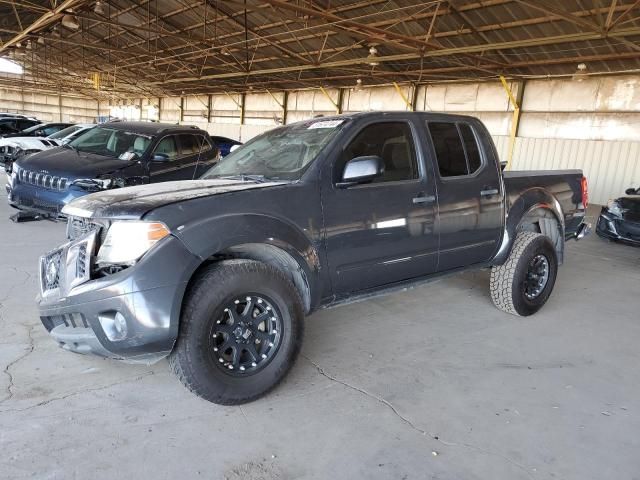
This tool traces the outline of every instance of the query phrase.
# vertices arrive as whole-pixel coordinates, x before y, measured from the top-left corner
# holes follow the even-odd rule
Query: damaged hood
[[[259,189],[285,184],[290,182],[275,181],[260,183],[249,181],[221,179],[209,180],[185,180],[114,189],[83,196],[69,203],[63,210],[64,214],[84,217],[103,218],[138,219],[153,209],[171,204],[203,197],[248,190]]]
[[[34,154],[24,159],[19,161],[19,166],[26,169],[40,172],[45,171],[50,174],[72,179],[85,178],[95,178],[101,175],[111,173],[125,167],[129,166],[131,162],[111,157],[84,152],[78,152],[69,148],[61,147],[57,147],[49,150],[45,150]]]

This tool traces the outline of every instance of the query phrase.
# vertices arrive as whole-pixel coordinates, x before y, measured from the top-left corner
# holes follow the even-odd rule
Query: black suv
[[[10,134],[21,132],[21,131],[41,123],[40,121],[23,117],[6,117],[2,116],[4,117],[0,117],[0,137]]]
[[[17,161],[10,169],[10,182],[7,186],[8,200],[13,207],[49,216],[58,216],[62,207],[72,200],[91,192],[114,188],[175,180],[184,180],[198,178],[218,159],[218,150],[206,131],[194,127],[146,122],[110,122],[91,129],[65,145],[36,153]]]

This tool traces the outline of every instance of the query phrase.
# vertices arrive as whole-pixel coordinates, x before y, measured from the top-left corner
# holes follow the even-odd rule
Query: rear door
[[[362,126],[348,138],[344,146],[328,164],[324,177],[332,180],[324,183],[322,196],[327,254],[331,272],[333,292],[338,295],[376,287],[432,273],[437,265],[437,236],[434,231],[435,211],[435,192],[432,174],[426,170],[421,143],[417,134],[419,126],[403,115],[395,115],[388,120],[371,122]],[[378,155],[384,159],[385,173],[373,182],[345,188],[335,187],[341,178],[345,163],[350,159],[366,155]]]
[[[426,121],[437,173],[439,253],[438,270],[442,271],[488,261],[496,250],[503,233],[503,188],[498,167],[493,156],[487,154],[488,146],[483,144],[478,125],[465,121]]]

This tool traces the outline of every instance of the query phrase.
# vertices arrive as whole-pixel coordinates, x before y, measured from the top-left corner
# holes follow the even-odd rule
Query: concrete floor
[[[553,297],[541,312],[524,320],[496,311],[488,295],[488,272],[463,273],[410,291],[314,314],[309,319],[302,356],[286,381],[270,396],[241,408],[214,406],[190,394],[170,373],[165,360],[149,368],[72,354],[59,349],[48,337],[38,319],[34,302],[37,286],[36,257],[64,240],[64,225],[45,222],[14,224],[8,221],[9,208],[0,201],[0,234],[3,257],[0,266],[0,363],[4,369],[0,381],[0,478],[101,478],[356,479],[636,479],[640,478],[640,321],[640,249],[605,242],[594,235],[580,243],[570,242]]]

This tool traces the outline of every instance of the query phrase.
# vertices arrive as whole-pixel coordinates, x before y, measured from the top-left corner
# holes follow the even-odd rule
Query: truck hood
[[[85,217],[100,218],[139,219],[153,209],[175,203],[199,198],[234,192],[272,187],[285,184],[290,182],[271,182],[259,183],[248,181],[219,179],[193,180],[166,182],[156,184],[137,186],[108,190],[83,196],[69,203],[63,210],[63,214]]]
[[[35,153],[18,162],[19,167],[38,172],[45,171],[50,174],[72,179],[87,178],[95,178],[101,175],[110,173],[130,165],[130,162],[111,157],[84,152],[77,152],[69,148],[58,147]]]

